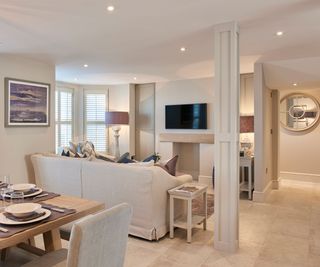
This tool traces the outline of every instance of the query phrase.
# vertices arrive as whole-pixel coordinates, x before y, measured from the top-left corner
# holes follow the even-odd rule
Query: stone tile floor
[[[283,182],[280,190],[273,190],[265,203],[255,203],[241,198],[240,203],[240,248],[238,252],[233,254],[220,252],[213,248],[213,224],[214,217],[210,218],[207,231],[202,231],[201,226],[193,232],[193,241],[190,245],[186,243],[186,234],[184,230],[175,230],[175,239],[166,238],[154,243],[147,242],[134,238],[130,238],[125,266],[148,267],[168,266],[177,267],[183,266],[187,267],[238,266],[248,267],[253,266],[261,267],[266,266],[320,266],[320,185],[298,184]]]
[[[200,227],[193,232],[193,240],[191,244],[186,243],[186,231],[176,229],[174,239],[164,238],[157,242],[151,242],[131,237],[129,239],[125,267],[196,267],[243,266],[247,267],[254,266],[260,267],[269,266],[281,267],[294,266],[320,266],[320,185],[308,184],[298,184],[283,182],[280,190],[273,190],[265,203],[256,203],[240,198],[240,247],[238,252],[232,254],[218,251],[213,248],[213,231],[214,215],[209,219],[208,230],[204,232]],[[23,262],[27,261],[28,255],[20,250],[13,250],[6,264],[0,266],[20,266]],[[37,238],[37,243],[42,246],[41,238]],[[67,241],[62,244],[67,247]]]

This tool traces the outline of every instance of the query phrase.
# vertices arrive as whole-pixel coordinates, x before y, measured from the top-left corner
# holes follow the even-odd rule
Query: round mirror
[[[313,97],[309,95],[300,93],[296,93],[285,96],[280,102],[280,122],[282,126],[289,130],[294,131],[301,131],[306,130],[310,128],[315,125],[319,118],[319,104],[317,100]]]

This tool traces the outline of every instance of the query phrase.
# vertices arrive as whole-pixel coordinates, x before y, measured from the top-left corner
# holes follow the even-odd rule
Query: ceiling
[[[254,61],[277,62],[284,60],[315,57],[319,60],[320,56],[320,0],[314,0],[196,0],[137,0],[133,1],[123,0],[54,0],[30,0],[26,1],[16,0],[0,0],[0,53],[17,54],[42,60],[56,65],[56,78],[61,81],[84,84],[95,84],[138,83],[196,78],[213,76],[213,25],[229,21],[239,21],[240,32],[241,73],[252,72]],[[107,5],[115,5],[115,11],[111,13],[107,11]],[[278,38],[274,33],[280,30],[286,34]],[[186,52],[180,53],[181,46],[186,47]],[[84,68],[83,64],[88,64],[89,68]]]
[[[303,58],[287,60],[275,61],[264,63],[264,67],[265,80],[266,84],[270,89],[289,90],[320,89],[320,57],[312,57],[308,58]]]

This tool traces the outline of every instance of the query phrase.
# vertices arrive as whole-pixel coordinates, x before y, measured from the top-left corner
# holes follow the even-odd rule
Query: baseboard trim
[[[211,187],[212,187],[213,183],[212,185],[212,178],[211,176],[199,175],[198,178],[199,183],[207,185]]]
[[[309,183],[320,183],[320,174],[303,173],[287,172],[280,172],[281,179],[284,180],[289,180],[298,182]]]
[[[265,202],[266,199],[269,193],[271,192],[273,184],[272,181],[269,181],[269,182],[266,187],[265,187],[263,191],[258,191],[254,190],[253,195],[253,201],[256,202],[261,202],[259,203]]]
[[[280,178],[279,176],[277,180],[272,180],[272,189],[279,189],[281,180],[281,176]]]

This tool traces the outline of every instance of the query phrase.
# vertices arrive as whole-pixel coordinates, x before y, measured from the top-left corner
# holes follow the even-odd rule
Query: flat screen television
[[[200,103],[198,104],[193,104],[171,105],[165,105],[165,125],[166,129],[207,129],[207,103]]]

